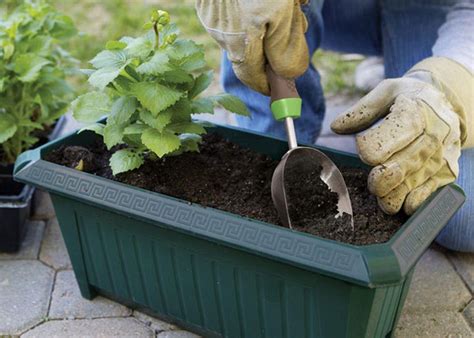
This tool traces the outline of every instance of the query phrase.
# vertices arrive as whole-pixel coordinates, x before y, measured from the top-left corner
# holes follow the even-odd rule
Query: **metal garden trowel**
[[[267,76],[269,81],[271,94],[271,108],[274,118],[279,121],[284,121],[287,133],[289,149],[284,155],[274,172],[272,179],[271,189],[273,201],[283,225],[292,228],[288,207],[288,197],[285,188],[285,175],[298,175],[297,179],[308,173],[315,175],[315,179],[320,178],[328,187],[332,191],[338,194],[338,213],[335,217],[340,217],[345,213],[351,216],[351,227],[354,228],[352,207],[348,190],[343,177],[341,173],[334,163],[322,152],[314,148],[298,146],[293,120],[301,116],[301,111],[302,101],[297,91],[294,80],[282,78],[275,73],[270,66],[267,66]]]

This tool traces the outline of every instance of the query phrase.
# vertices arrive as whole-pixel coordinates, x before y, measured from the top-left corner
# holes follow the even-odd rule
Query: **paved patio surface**
[[[126,307],[103,297],[98,297],[91,301],[83,299],[80,295],[49,196],[45,193],[38,192],[35,199],[36,211],[29,222],[26,238],[20,251],[15,254],[0,254],[0,336],[19,335],[26,337],[117,336],[153,336],[161,338],[176,338],[199,337],[175,326]],[[418,263],[411,288],[396,333],[396,337],[474,337],[474,255],[449,252],[437,247],[431,247]],[[336,139],[326,127],[318,143],[334,147],[346,149],[354,144],[352,138]],[[328,119],[352,100],[332,101]]]

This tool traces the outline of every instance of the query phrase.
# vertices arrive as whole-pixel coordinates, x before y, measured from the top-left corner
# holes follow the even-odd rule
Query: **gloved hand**
[[[360,157],[364,162],[375,167],[369,174],[368,185],[370,192],[377,196],[379,205],[383,211],[389,214],[397,213],[403,206],[406,213],[410,215],[438,188],[454,181],[459,173],[458,161],[462,146],[469,147],[474,146],[474,92],[474,78],[472,73],[460,64],[447,58],[433,57],[425,60],[416,65],[401,78],[384,80],[372,91],[346,112],[337,117],[330,127],[337,133],[344,134],[365,131],[357,136],[357,144]],[[383,117],[381,123],[367,130],[370,126]]]
[[[220,46],[227,51],[237,77],[248,86],[262,94],[269,95],[269,88],[264,67],[268,62],[278,75],[287,78],[295,78],[303,74],[309,65],[309,53],[304,34],[307,28],[307,20],[300,6],[308,1],[306,0],[196,0],[196,7],[198,15],[203,25]]]

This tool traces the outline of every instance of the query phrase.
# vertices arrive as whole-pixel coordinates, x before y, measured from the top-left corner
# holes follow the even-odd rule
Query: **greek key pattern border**
[[[53,192],[65,194],[113,209],[132,214],[150,220],[170,225],[208,237],[226,242],[233,246],[241,246],[285,259],[308,266],[365,282],[369,280],[368,274],[361,253],[355,249],[344,247],[337,248],[333,244],[327,243],[283,229],[274,228],[236,216],[228,215],[210,208],[203,208],[151,192],[144,191],[118,183],[44,161],[40,160],[28,166],[18,173],[17,177],[29,183]]]

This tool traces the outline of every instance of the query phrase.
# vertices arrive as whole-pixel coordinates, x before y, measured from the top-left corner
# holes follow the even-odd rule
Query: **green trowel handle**
[[[267,77],[269,82],[271,94],[271,108],[274,118],[279,121],[289,117],[292,118],[299,118],[301,114],[302,101],[297,91],[294,79],[290,79],[284,78],[276,74],[271,67],[272,66],[267,65]]]

